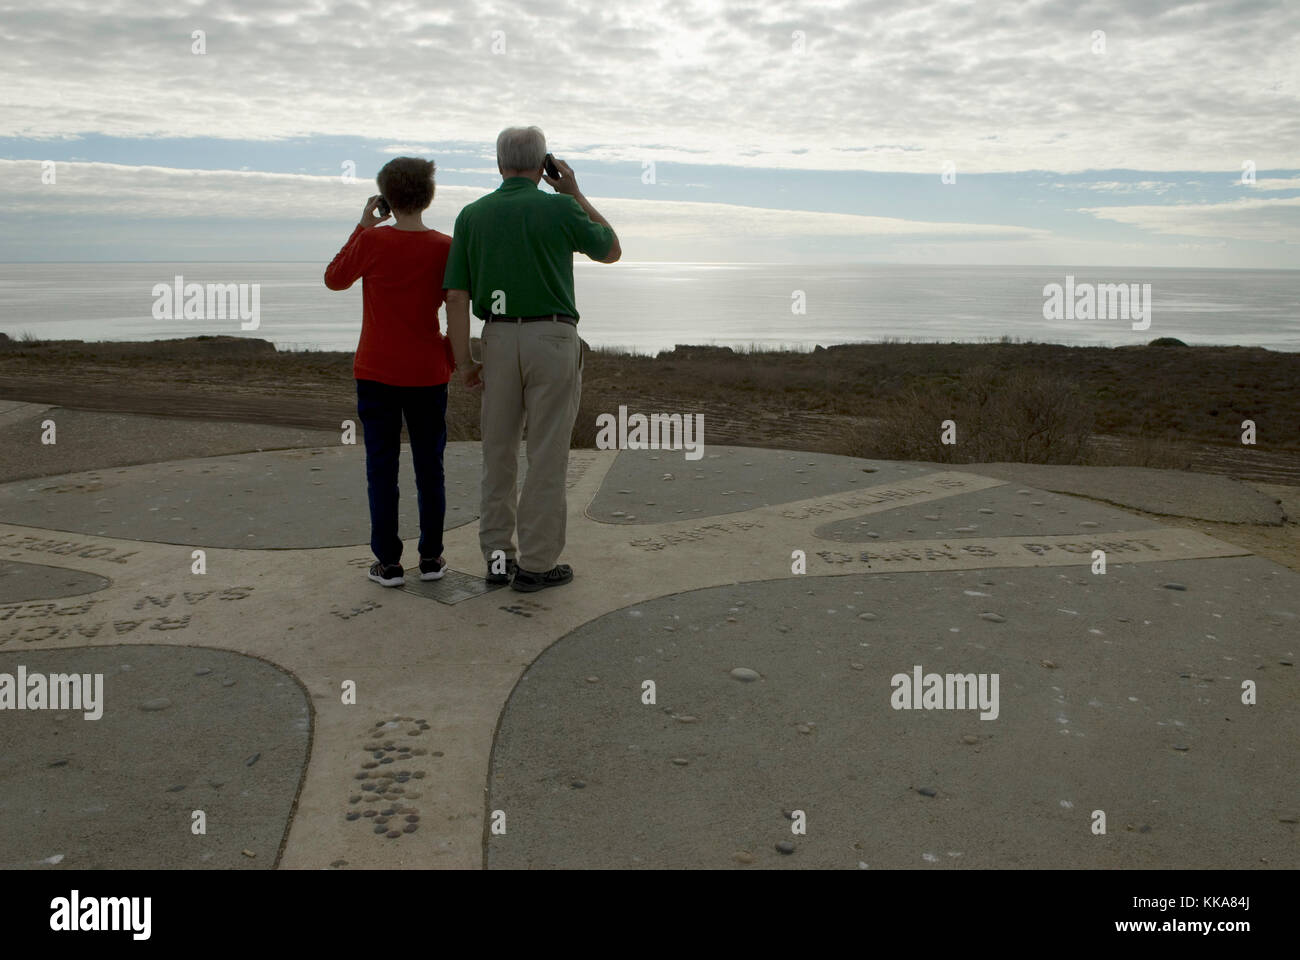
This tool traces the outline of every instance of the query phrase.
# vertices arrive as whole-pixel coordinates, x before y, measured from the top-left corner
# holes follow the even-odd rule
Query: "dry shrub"
[[[481,394],[460,388],[457,380],[453,380],[453,385],[449,390],[448,403],[446,413],[446,422],[448,441],[480,440],[480,414]]]
[[[594,391],[584,390],[581,395],[578,413],[575,419],[570,445],[570,449],[595,449],[597,433],[596,417],[602,412],[600,400]]]
[[[1030,370],[1001,370],[980,366],[950,380],[908,386],[900,398],[888,403],[880,419],[853,432],[846,453],[856,457],[958,463],[988,462],[1077,463],[1083,458],[1093,426],[1092,413],[1085,407],[1076,385],[1062,378]],[[941,443],[941,423],[947,419],[956,422],[956,444]]]

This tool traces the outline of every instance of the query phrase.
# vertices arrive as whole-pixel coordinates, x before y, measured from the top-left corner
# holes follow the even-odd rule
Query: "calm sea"
[[[623,263],[610,266],[579,262],[575,270],[581,333],[590,344],[653,352],[681,343],[812,349],[813,345],[891,339],[918,341],[980,341],[1004,337],[1071,344],[1124,345],[1169,335],[1194,344],[1237,344],[1300,352],[1300,271],[1249,271],[1192,269],[850,265]],[[326,290],[321,279],[324,263],[96,263],[88,264],[0,264],[0,331],[44,339],[141,340],[212,334],[263,337],[285,348],[351,350],[356,346],[361,314],[360,283],[342,294]],[[1068,273],[1079,283],[1151,284],[1152,316],[1149,331],[1133,331],[1129,320],[1044,320],[1044,285],[1064,282]],[[153,286],[172,282],[177,274],[187,283],[260,284],[260,327],[244,334],[237,319],[155,319]],[[805,313],[793,313],[796,291],[802,291]]]

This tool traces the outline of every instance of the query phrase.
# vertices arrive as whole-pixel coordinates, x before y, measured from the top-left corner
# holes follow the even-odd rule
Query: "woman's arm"
[[[363,244],[358,241],[364,232],[383,221],[387,217],[378,217],[375,208],[380,198],[377,194],[369,198],[360,221],[342,248],[326,269],[324,277],[325,286],[332,290],[346,290],[363,275],[368,263],[368,257]]]
[[[362,227],[357,226],[344,245],[325,270],[324,279],[326,287],[332,290],[347,290],[362,274],[362,260],[358,239],[364,231]]]

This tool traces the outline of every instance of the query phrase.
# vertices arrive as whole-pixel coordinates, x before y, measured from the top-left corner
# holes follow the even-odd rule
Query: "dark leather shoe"
[[[512,588],[517,591],[524,592],[535,592],[546,588],[560,586],[573,581],[573,570],[568,564],[558,564],[546,573],[532,573],[519,567],[512,582]]]

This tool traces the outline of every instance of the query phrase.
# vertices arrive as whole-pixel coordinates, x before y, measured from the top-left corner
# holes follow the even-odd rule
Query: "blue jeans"
[[[446,506],[443,460],[447,437],[446,425],[447,385],[404,387],[357,379],[358,412],[364,432],[371,530],[371,548],[377,560],[386,565],[399,563],[404,549],[398,530],[398,475],[402,422],[405,417],[416,480],[420,530],[419,555],[426,560],[441,557]]]

